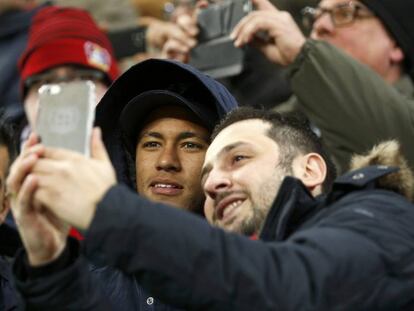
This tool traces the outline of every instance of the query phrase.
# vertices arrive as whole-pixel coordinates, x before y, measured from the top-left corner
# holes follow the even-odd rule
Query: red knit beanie
[[[112,47],[106,35],[101,31],[88,13],[82,9],[52,6],[47,6],[39,11],[34,17],[32,23],[29,34],[28,44],[19,62],[19,68],[23,85],[28,77],[57,66],[73,64],[100,70],[106,74],[107,82],[112,83],[117,77],[119,72]]]

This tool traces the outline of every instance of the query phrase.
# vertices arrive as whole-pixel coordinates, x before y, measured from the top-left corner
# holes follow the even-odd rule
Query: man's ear
[[[391,49],[390,53],[390,57],[391,63],[396,64],[402,64],[402,63],[404,60],[405,59],[404,54],[401,48],[395,43],[395,46]]]
[[[327,169],[326,164],[324,160],[319,154],[315,153],[310,153],[305,155],[299,156],[293,161],[292,169],[295,177],[299,178],[314,196],[318,195],[322,193],[322,185],[326,179]]]

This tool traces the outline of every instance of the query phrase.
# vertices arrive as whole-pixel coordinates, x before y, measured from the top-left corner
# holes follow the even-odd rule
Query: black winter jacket
[[[382,166],[372,166],[345,175],[337,180],[331,193],[326,197],[315,199],[309,194],[301,182],[291,177],[285,179],[264,226],[260,241],[253,241],[243,236],[227,233],[211,226],[187,213],[158,204],[150,203],[123,187],[116,186],[110,189],[98,207],[97,212],[86,237],[84,253],[88,256],[99,256],[107,263],[135,276],[142,285],[168,303],[191,310],[281,310],[285,311],[294,310],[414,310],[414,206],[403,197],[393,192],[375,188],[377,180],[396,169]],[[114,205],[122,207],[122,213],[113,209]]]
[[[11,268],[11,263],[4,257],[0,255],[0,310],[9,311],[17,310],[17,298],[16,291],[13,284]]]
[[[337,179],[332,192],[327,196],[314,199],[299,180],[289,177],[285,179],[266,221],[259,242],[212,227],[191,214],[143,199],[123,186],[114,186],[100,203],[96,214],[85,240],[84,253],[135,276],[144,287],[169,304],[193,310],[281,310],[285,311],[294,310],[414,310],[414,206],[399,194],[376,188],[377,180],[397,169],[381,166],[372,166],[348,174]],[[40,292],[23,290],[28,300],[41,301]],[[87,284],[87,280],[70,278],[59,282]],[[100,310],[96,305],[78,310]],[[82,307],[85,303],[81,296],[77,301]],[[112,207],[122,207],[122,213]]]

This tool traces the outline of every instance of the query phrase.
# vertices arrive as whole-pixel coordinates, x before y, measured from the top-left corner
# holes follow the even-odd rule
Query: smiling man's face
[[[136,180],[138,193],[151,200],[172,204],[177,207],[193,211],[201,210],[204,199],[204,195],[200,183],[200,174],[208,144],[210,133],[205,127],[201,126],[199,121],[193,113],[186,109],[178,106],[165,106],[153,111],[148,117],[145,125],[140,133],[136,149]]]
[[[207,197],[205,202],[204,209],[207,220],[213,224],[226,230],[243,234],[250,235],[258,233],[276,196],[283,178],[287,175],[286,169],[280,168],[280,151],[277,143],[266,134],[271,125],[258,119],[253,119],[237,122],[222,130],[209,147],[203,167],[202,183]]]

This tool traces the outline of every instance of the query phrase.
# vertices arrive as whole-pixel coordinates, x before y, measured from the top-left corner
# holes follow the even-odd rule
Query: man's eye
[[[142,144],[143,148],[150,149],[154,149],[160,147],[160,143],[151,141],[150,142],[146,142]]]
[[[240,162],[246,159],[247,159],[247,157],[243,155],[235,155],[233,158],[232,162],[235,163]]]
[[[182,148],[191,150],[202,149],[203,146],[197,143],[189,142],[185,142],[182,144]]]
[[[42,86],[47,84],[51,84],[55,81],[51,78],[45,78],[43,79],[38,82],[40,86]]]

